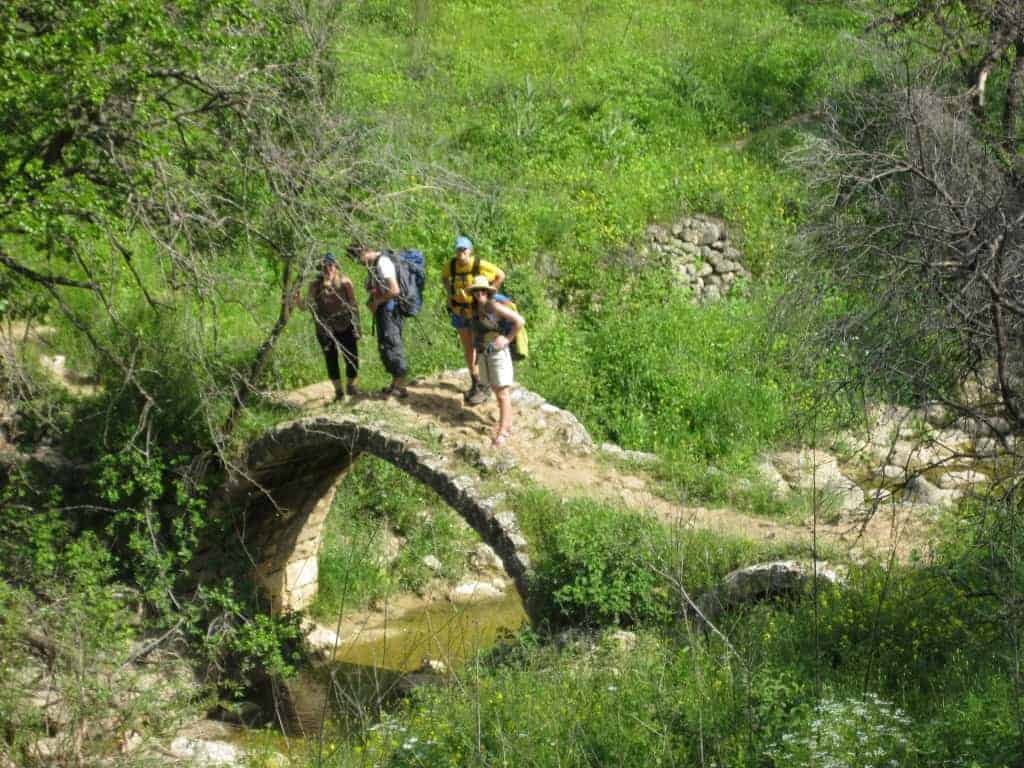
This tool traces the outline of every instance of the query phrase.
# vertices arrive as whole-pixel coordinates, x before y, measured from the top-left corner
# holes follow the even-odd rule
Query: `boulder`
[[[722,233],[720,227],[715,222],[705,221],[701,228],[701,235],[700,244],[708,246],[720,239]]]
[[[476,546],[470,560],[473,570],[479,573],[481,572],[498,571],[503,572],[504,567],[500,558],[494,550],[484,542],[479,542]]]
[[[933,484],[923,477],[915,476],[905,484],[906,498],[912,503],[928,507],[940,507],[952,505],[962,496],[962,492],[954,489],[942,489]]]
[[[936,428],[941,428],[947,426],[950,420],[950,413],[948,408],[940,403],[932,402],[925,404],[922,408],[922,414],[927,423]]]
[[[783,475],[792,485],[805,491],[816,491],[829,504],[833,504],[839,512],[844,513],[857,511],[864,506],[864,494],[860,487],[842,473],[834,456],[822,451],[803,450],[779,453],[774,455],[773,462]]]
[[[664,226],[653,224],[647,228],[646,233],[648,239],[654,242],[663,244],[667,242],[670,236],[670,232]]]
[[[975,442],[973,453],[979,457],[995,457],[1005,453],[1007,449],[1012,449],[1015,441],[1011,435],[1003,438],[989,437],[984,437],[980,438]]]
[[[741,604],[796,594],[817,577],[820,582],[833,585],[843,583],[843,574],[825,562],[817,562],[812,565],[791,560],[762,563],[734,570],[725,577],[720,584],[699,597],[695,602],[703,616],[709,620],[713,620],[724,611]]]
[[[954,471],[948,472],[940,476],[936,482],[939,487],[943,489],[965,489],[980,483],[986,483],[990,479],[988,475],[979,471],[968,469],[969,470]]]
[[[504,589],[493,582],[483,581],[465,581],[452,588],[448,593],[448,600],[455,604],[465,604],[499,598],[504,594]]]
[[[573,414],[548,403],[545,403],[539,407],[542,412],[556,417],[560,423],[557,428],[558,433],[568,445],[588,448],[593,446],[593,442],[589,433]]]
[[[433,572],[436,573],[440,573],[444,567],[442,563],[435,555],[427,555],[422,558],[423,565]]]
[[[791,489],[788,483],[769,458],[761,456],[756,465],[756,469],[760,477],[772,488],[776,495],[780,496],[784,496],[790,493]]]
[[[875,468],[872,472],[873,476],[888,482],[902,482],[906,479],[907,471],[905,467],[893,465],[885,465]]]
[[[232,765],[241,765],[245,754],[243,750],[227,742],[195,739],[184,736],[179,736],[172,741],[169,750],[174,757],[183,760],[190,760],[201,766]]]

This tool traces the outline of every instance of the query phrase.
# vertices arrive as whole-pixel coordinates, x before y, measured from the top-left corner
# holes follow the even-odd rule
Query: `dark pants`
[[[346,378],[351,380],[357,378],[359,365],[357,337],[354,328],[352,326],[341,332],[329,332],[318,328],[317,339],[323,351],[326,363],[328,375],[331,380],[340,380],[339,353],[344,357]]]
[[[404,346],[402,335],[404,316],[398,313],[397,308],[388,309],[386,305],[381,305],[375,313],[375,322],[379,353],[384,367],[393,378],[400,378],[406,376],[407,368]]]

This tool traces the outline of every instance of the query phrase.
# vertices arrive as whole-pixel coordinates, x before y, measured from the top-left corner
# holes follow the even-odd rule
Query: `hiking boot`
[[[472,406],[481,404],[488,400],[491,394],[489,388],[481,384],[475,384],[473,388],[466,394],[465,399],[466,404]]]
[[[404,386],[397,386],[393,384],[386,387],[381,390],[381,396],[385,398],[392,397],[399,399],[406,399],[409,395],[409,390]]]

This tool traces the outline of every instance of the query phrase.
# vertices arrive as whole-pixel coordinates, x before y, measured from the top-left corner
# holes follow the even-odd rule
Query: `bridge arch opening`
[[[420,440],[379,424],[365,424],[340,416],[319,416],[289,422],[271,429],[250,446],[242,469],[228,482],[227,496],[243,506],[243,543],[255,563],[254,578],[270,599],[272,612],[303,610],[311,605],[319,588],[319,556],[327,515],[347,475],[361,455],[368,454],[390,463],[435,492],[494,550],[526,605],[530,563],[526,541],[518,527],[515,515],[481,493],[474,478],[460,472],[449,458],[424,446]]]

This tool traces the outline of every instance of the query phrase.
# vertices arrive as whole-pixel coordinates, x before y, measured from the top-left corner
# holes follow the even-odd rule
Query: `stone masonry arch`
[[[273,612],[304,609],[314,600],[318,585],[318,557],[327,512],[348,470],[359,456],[366,452],[394,464],[439,494],[479,534],[482,540],[495,550],[527,606],[527,586],[530,564],[526,542],[512,512],[498,510],[498,500],[483,497],[473,477],[458,473],[450,459],[425,447],[421,441],[379,423],[364,423],[350,417],[325,415],[300,419],[274,427],[250,445],[242,470],[236,473],[225,487],[227,498],[243,510],[243,545],[256,564],[254,578],[270,599]]]

